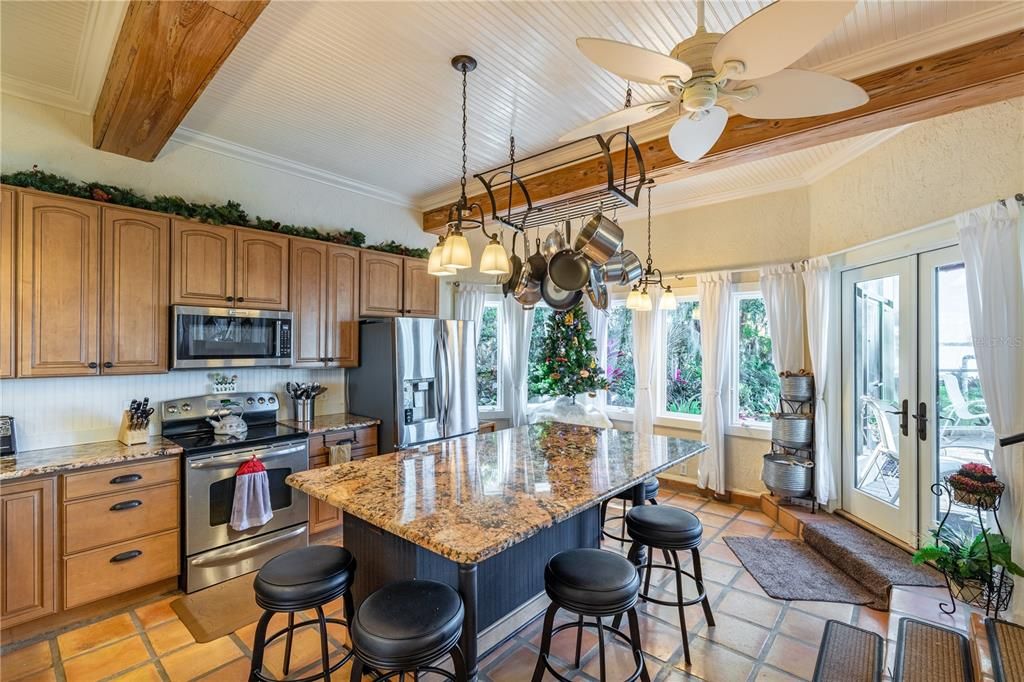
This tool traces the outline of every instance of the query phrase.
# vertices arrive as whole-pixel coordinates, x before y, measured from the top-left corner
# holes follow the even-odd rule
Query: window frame
[[[703,424],[703,413],[695,415],[671,412],[667,408],[667,352],[668,346],[665,341],[667,334],[667,324],[670,311],[659,311],[660,319],[661,338],[657,340],[659,346],[655,383],[656,408],[655,413],[655,424],[679,428],[701,429]],[[694,302],[700,306],[696,287],[674,290],[678,304]],[[701,370],[703,375],[703,358]]]
[[[634,397],[634,405],[630,407],[616,406],[611,405],[608,401],[607,390],[603,407],[606,414],[612,420],[633,422],[635,411],[635,394]],[[618,292],[609,294],[607,310],[610,318],[610,310],[614,307],[625,307],[627,294]],[[608,357],[607,352],[607,335],[606,341],[603,347],[598,349],[598,361],[607,374]],[[610,324],[608,330],[610,334]]]
[[[730,300],[729,318],[732,331],[731,342],[729,376],[727,395],[728,415],[726,419],[726,435],[763,440],[771,440],[771,421],[764,423],[743,420],[739,418],[739,380],[740,364],[739,351],[740,301],[745,300],[763,298],[758,282],[746,282],[734,285]]]
[[[478,417],[490,420],[508,418],[507,401],[505,376],[502,370],[501,361],[504,352],[503,313],[502,295],[488,292],[485,299],[484,309],[491,307],[496,309],[497,344],[495,361],[496,371],[496,384],[497,406],[484,406],[477,404]]]

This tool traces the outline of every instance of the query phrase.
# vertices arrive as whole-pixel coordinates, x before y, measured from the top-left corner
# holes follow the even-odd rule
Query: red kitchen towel
[[[264,525],[273,518],[273,514],[270,497],[269,478],[264,465],[254,457],[239,467],[237,471],[230,526],[236,531],[243,531],[249,528]]]

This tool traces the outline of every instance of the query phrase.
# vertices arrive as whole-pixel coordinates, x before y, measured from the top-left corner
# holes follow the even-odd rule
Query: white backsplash
[[[116,440],[122,412],[133,398],[149,397],[151,405],[157,409],[150,427],[151,435],[159,434],[159,404],[165,400],[211,393],[210,370],[178,370],[161,375],[103,376],[75,378],[0,379],[0,414],[15,417],[18,451],[110,440]],[[285,382],[318,382],[328,387],[328,391],[316,400],[317,414],[344,412],[345,406],[345,372],[341,369],[235,369],[216,370],[238,376],[238,392],[275,391],[282,399],[281,419],[292,418],[292,406],[285,394]]]

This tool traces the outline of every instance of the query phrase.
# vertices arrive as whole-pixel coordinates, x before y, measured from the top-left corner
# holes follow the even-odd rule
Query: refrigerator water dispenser
[[[407,425],[420,423],[436,419],[436,408],[435,381],[432,377],[427,379],[403,380],[403,423]]]

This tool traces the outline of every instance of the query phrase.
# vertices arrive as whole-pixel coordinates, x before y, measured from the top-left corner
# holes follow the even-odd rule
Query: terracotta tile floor
[[[940,613],[938,605],[945,596],[944,589],[896,588],[889,614],[846,604],[778,601],[768,598],[723,542],[722,536],[793,537],[756,510],[704,500],[695,496],[666,492],[659,501],[692,510],[706,521],[702,563],[717,626],[708,628],[699,605],[687,609],[692,666],[684,665],[676,608],[642,604],[641,629],[649,670],[654,682],[672,682],[695,679],[718,682],[808,679],[813,671],[818,642],[826,619],[835,618],[878,632],[888,640],[887,660],[891,667],[899,618],[908,615],[966,630],[970,614],[961,607],[953,618]],[[211,643],[197,644],[168,605],[178,594],[169,594],[134,608],[43,638],[9,646],[0,653],[0,678],[6,681],[47,680],[78,682],[164,680],[246,680],[254,624]],[[539,618],[481,661],[481,682],[518,682],[530,679],[537,656],[541,626]],[[581,670],[568,670],[576,638],[570,629],[554,639],[553,662],[568,678],[593,681],[598,677],[597,640],[591,633],[584,637]],[[319,665],[319,640],[313,628],[295,636],[291,679],[312,673]],[[621,679],[632,667],[632,657],[624,647],[614,644],[608,647],[608,679]],[[267,668],[279,676],[283,657],[283,638],[267,649]],[[655,578],[664,598],[674,594],[674,579],[666,572]],[[331,629],[330,640],[336,656],[347,639],[343,628]],[[348,668],[337,672],[333,679],[348,682]],[[606,548],[624,552],[617,542],[608,542]],[[333,612],[340,608],[340,600],[328,609]]]

